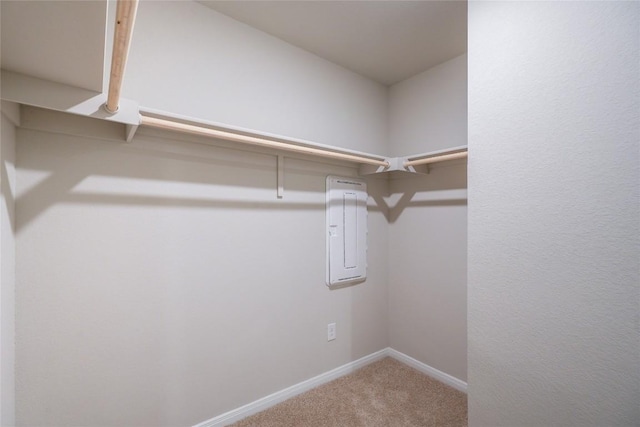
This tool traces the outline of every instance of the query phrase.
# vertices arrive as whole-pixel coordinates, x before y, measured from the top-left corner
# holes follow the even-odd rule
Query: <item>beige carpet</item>
[[[466,395],[415,370],[391,358],[386,358],[380,361],[375,362],[349,375],[345,376],[290,399],[264,411],[233,424],[234,427],[258,426],[262,427],[289,426],[293,427],[316,426],[364,427],[395,426],[467,426],[467,399]]]

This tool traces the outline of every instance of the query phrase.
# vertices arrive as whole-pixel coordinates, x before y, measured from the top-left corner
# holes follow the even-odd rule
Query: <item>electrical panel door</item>
[[[368,196],[365,182],[360,179],[331,176],[327,176],[326,206],[327,230],[327,273],[326,284],[330,286],[360,282],[366,280],[367,224],[367,200]]]

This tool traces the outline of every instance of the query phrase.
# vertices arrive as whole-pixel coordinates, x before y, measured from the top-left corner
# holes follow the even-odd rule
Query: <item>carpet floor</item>
[[[452,388],[392,358],[386,358],[364,367],[350,374],[315,388],[231,425],[235,427],[322,427],[364,427],[397,426],[460,427],[467,426],[467,395]]]

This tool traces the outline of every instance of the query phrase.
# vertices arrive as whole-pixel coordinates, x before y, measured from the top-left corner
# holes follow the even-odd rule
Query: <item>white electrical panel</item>
[[[358,179],[332,176],[328,176],[326,182],[327,258],[327,273],[326,282],[328,286],[360,282],[366,280],[367,224],[367,200],[368,196],[365,182]]]

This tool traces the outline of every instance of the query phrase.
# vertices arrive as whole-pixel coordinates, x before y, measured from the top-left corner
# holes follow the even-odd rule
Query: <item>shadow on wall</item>
[[[384,214],[389,223],[394,223],[399,219],[403,211],[408,208],[424,207],[462,206],[467,205],[467,174],[466,161],[454,161],[432,167],[429,174],[392,173],[390,180],[388,197],[381,197],[377,195],[371,195]]]
[[[46,130],[47,138],[32,138],[33,149],[23,150],[19,167],[25,171],[16,201],[20,209],[16,224],[17,233],[47,209],[57,204],[116,205],[162,207],[282,210],[296,211],[325,209],[324,203],[318,203],[318,193],[325,193],[324,180],[316,179],[331,174],[356,175],[354,164],[324,161],[320,159],[306,160],[285,158],[285,195],[283,199],[276,198],[277,180],[276,157],[272,151],[252,147],[244,149],[233,143],[218,141],[213,144],[207,138],[141,129],[133,143],[124,143],[119,138],[122,130],[119,125],[61,113],[44,115],[37,109],[28,109],[24,115],[25,128]],[[466,205],[467,174],[465,161],[453,161],[432,166],[430,173],[423,175],[393,172],[387,184],[386,176],[373,175],[368,178],[370,201],[368,208],[370,212],[381,212],[389,223],[394,223],[408,207]]]
[[[11,182],[7,168],[7,162],[3,160],[1,166],[2,179],[0,180],[1,186],[1,190],[3,195],[6,200],[6,205],[15,206],[15,202],[14,197],[13,190],[11,187]],[[8,216],[8,222],[11,224],[15,224],[15,209],[5,209]]]
[[[140,131],[133,143],[88,137],[47,133],[46,143],[42,143],[42,138],[29,138],[33,147],[23,151],[20,162],[23,177],[16,201],[20,209],[16,224],[16,232],[20,231],[46,210],[58,204],[112,205],[192,208],[282,210],[294,211],[325,210],[325,203],[318,203],[318,193],[325,193],[324,180],[316,179],[331,174],[355,175],[354,165],[285,158],[285,194],[283,199],[276,198],[277,180],[276,155],[249,149],[245,151],[225,142],[215,146],[198,137],[168,134]],[[386,204],[381,207],[369,204],[369,212],[382,212],[388,217]],[[374,190],[372,196],[375,201],[384,199]]]

